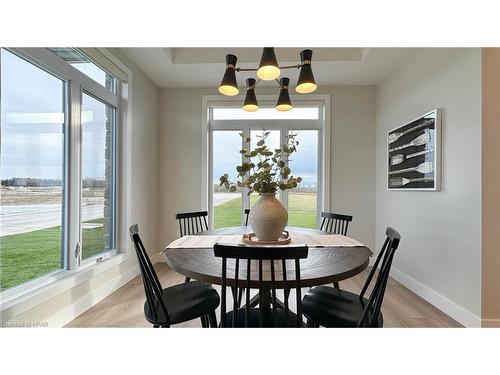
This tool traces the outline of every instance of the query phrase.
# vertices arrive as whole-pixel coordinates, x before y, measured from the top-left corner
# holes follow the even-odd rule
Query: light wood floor
[[[69,323],[66,327],[152,327],[144,318],[143,307],[145,299],[143,286],[140,277],[137,277]],[[382,308],[385,327],[462,327],[457,322],[394,280],[390,278],[387,288]],[[184,282],[184,277],[172,270],[164,263],[156,263],[155,267],[163,287],[169,286]],[[368,270],[355,277],[341,283],[341,288],[347,290],[359,293],[367,274]],[[200,319],[182,324],[175,327],[201,327]]]

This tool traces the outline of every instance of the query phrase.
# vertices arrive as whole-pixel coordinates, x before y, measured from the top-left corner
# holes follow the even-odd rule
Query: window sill
[[[130,253],[120,253],[114,256],[97,263],[87,265],[76,271],[60,271],[38,280],[38,285],[30,287],[30,290],[25,292],[21,289],[3,292],[0,296],[0,309],[2,322],[8,321],[23,313],[76,286],[81,283],[89,280],[110,269],[127,261],[130,257]]]

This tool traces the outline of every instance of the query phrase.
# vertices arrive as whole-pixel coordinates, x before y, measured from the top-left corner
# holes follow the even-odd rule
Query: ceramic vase
[[[277,240],[282,233],[287,224],[288,219],[288,215],[287,211],[280,201],[275,197],[275,193],[262,193],[259,198],[251,209],[249,219],[250,226],[259,240],[266,241],[270,241]]]

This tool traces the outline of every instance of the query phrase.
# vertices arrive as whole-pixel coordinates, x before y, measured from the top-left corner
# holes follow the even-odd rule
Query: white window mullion
[[[68,213],[67,218],[68,224],[67,228],[68,236],[68,258],[69,269],[75,270],[81,265],[81,243],[80,222],[81,214],[80,210],[81,182],[81,146],[81,86],[74,82],[70,82],[70,112],[69,143],[71,146],[68,154],[69,158],[68,163],[68,191],[67,195],[68,201]]]
[[[282,190],[278,188],[279,199],[283,205],[288,211],[288,190],[282,191]],[[289,132],[290,128],[288,126],[284,126],[280,132],[280,147],[281,149],[286,142],[286,136]]]
[[[248,195],[248,188],[243,188],[242,191],[242,207],[241,220],[243,226],[245,220],[243,219],[245,218],[244,211],[247,208],[251,208],[250,205],[250,198]],[[245,140],[246,138],[250,138],[250,128],[244,128],[242,131],[243,136],[242,139],[242,148],[246,145]],[[243,154],[242,157],[242,162],[249,162],[250,160],[251,159],[245,158]]]
[[[210,228],[214,228],[214,211],[213,196],[214,192],[213,175],[213,133],[212,129],[209,129],[208,134],[208,146],[209,144],[208,151],[208,188],[209,192],[208,197],[208,216],[209,224]],[[180,233],[177,234],[180,236]]]
[[[329,212],[329,208],[325,210],[325,188],[324,190],[325,182],[325,170],[324,166],[325,164],[324,141],[324,137],[325,129],[324,128],[318,131],[318,138],[317,171],[318,175],[317,180],[317,223],[321,223],[321,212],[325,211]],[[329,184],[328,180],[325,184]]]

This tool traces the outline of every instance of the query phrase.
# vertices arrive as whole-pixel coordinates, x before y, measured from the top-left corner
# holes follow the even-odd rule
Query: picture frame
[[[391,191],[441,191],[441,185],[441,109],[436,108],[430,112],[387,132],[387,159],[386,163],[387,169],[386,175],[387,189]]]

